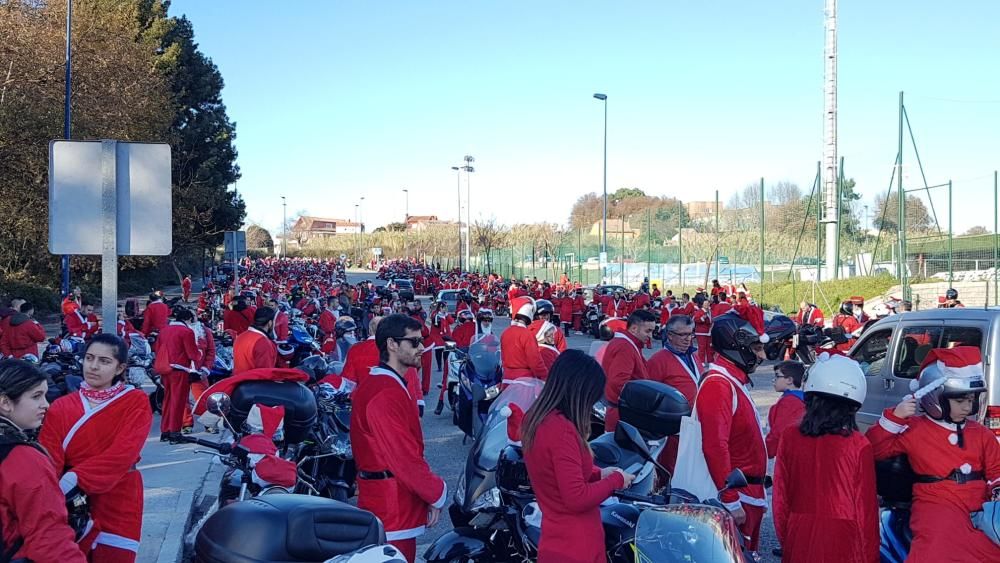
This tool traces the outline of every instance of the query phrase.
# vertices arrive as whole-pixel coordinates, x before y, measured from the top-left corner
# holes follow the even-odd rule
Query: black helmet
[[[476,316],[476,320],[480,322],[487,321],[485,320],[493,321],[494,317],[493,311],[491,309],[483,308],[479,310]]]
[[[609,341],[614,337],[614,332],[606,321],[600,323],[599,328],[599,336],[600,340],[605,341]]]
[[[850,301],[845,301],[841,303],[840,313],[846,315],[853,315],[853,303]]]
[[[958,294],[957,290],[953,288],[949,288],[946,292],[945,296],[947,300],[955,300],[958,298]]]
[[[535,301],[535,316],[536,318],[542,314],[546,313],[550,314],[554,314],[554,306],[551,301],[544,299],[539,299]]]
[[[310,378],[310,382],[318,381],[327,375],[328,365],[324,358],[318,355],[313,355],[304,359],[295,367],[301,371],[305,372]]]
[[[711,331],[712,346],[715,351],[738,366],[748,375],[752,373],[761,361],[752,348],[761,344],[761,336],[750,323],[733,312],[729,312],[714,319]]]
[[[357,330],[357,324],[353,318],[349,316],[340,316],[335,323],[335,334],[338,339],[348,332],[352,332]]]

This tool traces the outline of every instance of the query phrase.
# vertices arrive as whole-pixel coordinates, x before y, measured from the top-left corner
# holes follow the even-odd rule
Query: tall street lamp
[[[607,95],[600,93],[594,93],[593,98],[603,101],[604,109],[604,138],[603,161],[603,215],[602,220],[603,224],[602,233],[603,231],[601,250],[602,253],[601,260],[602,265],[606,264],[607,258]],[[607,273],[602,272],[602,277]]]
[[[461,168],[466,171],[467,179],[467,193],[466,208],[467,212],[466,229],[466,235],[465,258],[466,267],[471,269],[471,180],[470,173],[475,171],[474,167],[470,164],[476,160],[471,155],[467,155],[463,158],[466,164]]]
[[[408,189],[404,188],[402,190],[405,195],[404,212],[404,220],[403,224],[404,228],[404,255],[407,259],[409,257],[407,252],[408,232]]]
[[[286,197],[281,195],[283,210],[283,230],[281,252],[281,258],[285,258],[287,253],[287,218],[287,214]]]
[[[360,205],[359,214],[359,219],[357,227],[359,232],[359,239],[360,243],[359,250],[359,266],[363,262],[364,256],[363,247],[364,249],[364,245],[363,210],[363,204],[365,197],[361,195],[359,205]]]
[[[463,251],[462,238],[462,228],[461,201],[460,178],[460,172],[463,168],[455,165],[450,168],[456,172],[458,204],[458,213],[457,217],[458,229],[458,254],[459,270],[463,271],[462,249]]]

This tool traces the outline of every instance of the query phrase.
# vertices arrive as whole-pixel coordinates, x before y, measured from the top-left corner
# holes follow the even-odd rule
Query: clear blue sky
[[[602,2],[590,1],[321,1],[286,3],[252,0],[173,0],[170,12],[191,18],[201,49],[218,64],[226,83],[224,100],[236,125],[242,179],[237,186],[248,203],[248,218],[275,229],[281,222],[280,195],[288,196],[288,212],[350,218],[363,195],[362,214],[369,229],[404,217],[404,188],[409,188],[409,213],[456,217],[456,166],[467,153],[476,158],[472,184],[472,218],[493,216],[505,223],[547,221],[565,223],[572,203],[583,193],[601,190],[603,113],[594,91],[608,94],[608,190],[629,186],[686,200],[711,200],[718,188],[723,199],[755,179],[796,181],[808,194],[822,150],[823,0]],[[954,180],[956,231],[991,223],[992,171],[1000,166],[1000,76],[998,72],[1000,3],[990,0],[955,3],[924,0],[840,1],[839,120],[840,152],[866,201],[886,190],[896,152],[898,91],[907,91],[907,107],[930,184]],[[907,168],[907,182],[919,186],[919,172]],[[943,214],[946,196],[943,190],[934,202]],[[904,160],[916,162],[907,147]]]

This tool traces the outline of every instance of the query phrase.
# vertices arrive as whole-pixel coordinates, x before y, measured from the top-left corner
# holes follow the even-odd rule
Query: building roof
[[[337,227],[359,227],[361,224],[345,219],[308,216],[300,216],[293,228],[295,230],[303,230],[313,232],[336,232]]]
[[[411,224],[421,222],[436,222],[439,220],[437,215],[409,215],[406,219],[406,224]]]

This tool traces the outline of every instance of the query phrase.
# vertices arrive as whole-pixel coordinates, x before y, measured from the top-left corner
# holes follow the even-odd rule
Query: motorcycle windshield
[[[468,356],[471,364],[478,375],[490,377],[494,375],[500,360],[499,349],[499,339],[494,335],[490,334],[484,336],[470,346]]]
[[[313,339],[308,332],[304,327],[300,326],[293,325],[290,329],[292,340],[304,344],[311,344],[313,341]]]
[[[477,438],[473,451],[473,458],[477,466],[483,469],[490,470],[495,469],[500,453],[507,444],[507,418],[500,413],[503,407],[512,404],[518,405],[524,412],[528,410],[540,393],[543,385],[542,380],[523,378],[516,384],[511,385],[499,395],[490,408],[486,422]]]
[[[642,512],[636,525],[635,536],[636,562],[648,563],[704,561],[737,563],[744,561],[738,539],[740,533],[724,509],[704,505],[685,504],[651,508]]]

